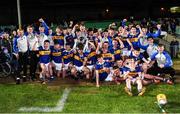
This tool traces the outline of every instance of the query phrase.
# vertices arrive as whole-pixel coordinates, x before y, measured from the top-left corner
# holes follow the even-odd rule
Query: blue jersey
[[[17,42],[18,36],[15,36],[13,39],[13,51],[14,53],[18,53],[18,49]]]
[[[74,65],[79,67],[83,66],[84,58],[86,57],[84,53],[81,55],[77,53],[77,54],[74,55],[73,65],[74,63]]]
[[[132,51],[129,56],[129,57],[133,58],[135,62],[140,62],[144,57],[141,52],[139,56],[135,56]]]
[[[127,24],[126,21],[122,20],[121,22],[121,26],[124,28],[126,25]]]
[[[109,52],[105,53],[102,53],[103,59],[108,66],[109,67],[113,66],[112,65],[112,62],[109,62],[112,60],[112,56],[115,56]],[[108,61],[107,62],[107,60],[108,60]]]
[[[60,49],[55,49],[54,46],[51,50],[52,60],[56,63],[62,63],[62,50]]]
[[[72,62],[73,58],[73,50],[67,51],[68,50],[63,50],[62,54],[63,58],[63,60],[64,64],[68,64],[68,63]]]
[[[165,51],[164,51],[161,53],[157,52],[152,55],[151,58],[152,62],[154,60],[156,60],[158,64],[158,66],[163,65],[165,66],[163,67],[171,67],[173,64],[172,60],[169,54]]]
[[[32,33],[36,34],[43,34],[48,36],[49,34],[49,28],[47,24],[45,23],[47,22],[42,22],[41,24],[44,28],[44,32],[42,33],[40,31],[34,32]],[[39,29],[35,27],[35,30],[37,30]],[[24,34],[27,35],[27,33]]]
[[[123,67],[120,67],[119,70],[121,74],[125,73],[123,71]]]
[[[109,49],[112,49],[113,46],[112,41],[113,37],[109,36],[108,37]]]
[[[39,47],[39,55],[40,63],[42,63],[46,64],[50,62],[51,58],[51,51],[50,50],[46,50],[42,48],[44,47]]]
[[[97,70],[99,74],[99,76],[106,77],[108,76],[108,73],[102,68],[108,67],[106,63],[105,62],[101,63],[97,62],[95,68],[95,70]]]
[[[156,38],[160,36],[161,34],[161,30],[159,29],[155,32],[157,33],[153,33],[147,32],[146,35],[147,37],[151,37]]]
[[[149,45],[151,44],[144,45],[143,46],[139,40],[139,47],[147,52],[148,56],[150,57],[155,53],[157,52],[157,45],[155,44]]]
[[[49,32],[49,28],[45,22],[40,23],[42,24],[42,25],[45,29],[44,34],[48,35],[49,34],[48,30]]]
[[[111,51],[112,54],[113,52],[115,61],[120,60],[122,59],[121,54],[121,49],[119,48],[114,49],[114,47]]]
[[[133,48],[135,48],[139,47],[139,45],[138,38],[139,40],[138,35],[140,34],[133,35],[129,34],[128,37],[133,46]]]
[[[57,35],[57,34],[53,36],[53,38],[52,36],[53,40],[57,40],[60,45],[60,46],[64,46],[64,35],[63,34]]]
[[[125,66],[125,67],[122,68],[123,72],[123,73],[128,72],[129,72],[128,75],[133,77],[137,77],[139,72],[143,72],[142,71],[141,67],[137,67],[133,70],[132,70],[129,68]]]
[[[97,61],[96,52],[95,50],[91,50],[90,52],[85,52],[85,54],[87,58],[87,65],[94,65],[96,62]]]

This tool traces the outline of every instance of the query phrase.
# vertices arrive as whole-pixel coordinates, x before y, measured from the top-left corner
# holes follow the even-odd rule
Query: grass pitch
[[[71,87],[72,89],[65,104],[64,108],[62,112],[67,113],[159,113],[161,112],[157,105],[155,104],[156,100],[156,94],[164,93],[167,97],[168,103],[165,108],[166,111],[170,113],[180,113],[180,84],[172,85],[167,85],[163,84],[159,85],[150,85],[145,88],[147,88],[144,96],[138,97],[140,96],[135,96],[131,97],[127,95],[124,91],[124,84],[120,85],[102,85],[99,89],[94,86],[83,86]],[[14,112],[18,112],[19,107],[55,107],[62,94],[65,87],[59,86],[46,86],[38,84],[25,84],[19,85],[9,84],[0,85],[0,112],[5,113]],[[136,88],[134,86],[134,92],[136,92]]]

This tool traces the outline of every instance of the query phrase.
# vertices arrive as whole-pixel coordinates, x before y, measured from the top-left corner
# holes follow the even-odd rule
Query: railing
[[[180,35],[180,26],[177,26],[176,29],[176,34]]]

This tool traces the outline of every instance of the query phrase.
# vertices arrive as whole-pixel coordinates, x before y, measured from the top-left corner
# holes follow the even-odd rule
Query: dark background
[[[21,0],[22,24],[26,24],[34,22],[38,20],[38,18],[42,17],[48,22],[53,22],[58,23],[63,20],[98,20],[117,19],[128,18],[129,16],[133,16],[137,19],[146,18],[152,17],[150,18],[169,17],[177,17],[180,15],[178,14],[171,14],[169,8],[173,6],[179,6],[180,4],[179,0],[107,0],[54,0]],[[0,4],[0,25],[8,25],[13,24],[13,25],[17,24],[17,9],[16,0],[3,0]],[[107,8],[109,11],[108,13],[106,10]],[[165,8],[162,11],[161,8]]]

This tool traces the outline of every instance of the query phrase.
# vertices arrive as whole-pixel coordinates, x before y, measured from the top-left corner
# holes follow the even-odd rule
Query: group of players
[[[58,25],[54,33],[51,28],[47,26],[43,19],[38,19],[41,24],[39,27],[39,31],[35,33],[33,26],[28,26],[26,33],[22,30],[17,30],[17,34],[13,41],[13,50],[16,55],[23,70],[24,74],[23,78],[26,78],[27,74],[27,58],[30,57],[30,75],[32,80],[36,78],[35,73],[37,68],[37,64],[41,65],[40,66],[40,73],[39,77],[43,84],[50,80],[53,80],[55,77],[62,78],[70,77],[76,80],[84,79],[96,82],[96,87],[100,87],[100,83],[103,81],[113,81],[117,84],[125,82],[126,84],[125,91],[131,96],[133,95],[131,84],[137,84],[138,95],[142,96],[145,91],[145,87],[142,85],[146,85],[152,83],[164,82],[169,84],[173,84],[174,80],[175,71],[172,67],[173,63],[170,56],[164,49],[164,45],[160,44],[155,44],[154,41],[161,33],[161,24],[153,25],[156,30],[154,32],[150,32],[148,24],[139,25],[132,23],[127,24],[127,20],[123,19],[120,26],[118,26],[114,23],[110,24],[109,27],[104,30],[100,29],[93,29],[89,28],[87,29],[83,23],[75,24],[71,21],[68,27],[64,28]],[[19,82],[20,78],[21,77],[17,77],[16,81]],[[163,76],[167,73],[168,77]]]

